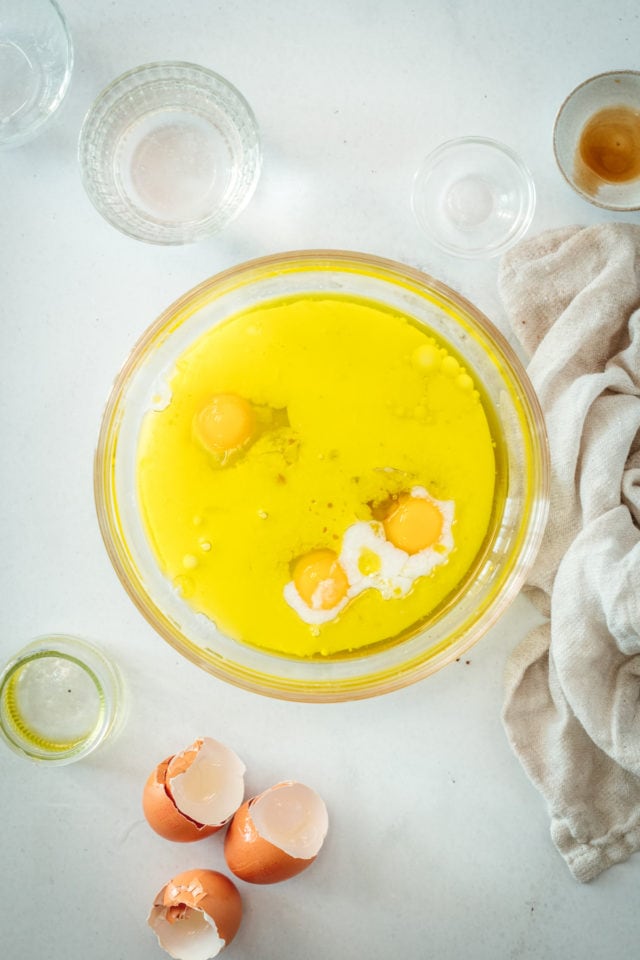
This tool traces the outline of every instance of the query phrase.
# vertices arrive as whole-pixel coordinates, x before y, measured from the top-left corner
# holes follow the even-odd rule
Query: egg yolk
[[[431,500],[402,493],[383,521],[386,537],[393,545],[411,555],[436,544],[442,534],[443,518],[439,509]]]
[[[245,446],[251,438],[255,429],[255,418],[252,406],[245,398],[233,393],[222,393],[213,396],[205,406],[199,410],[194,419],[194,431],[197,438],[207,450],[222,458]]]
[[[310,608],[318,610],[330,610],[337,606],[346,596],[349,585],[345,571],[339,563],[337,556],[332,550],[320,549],[308,553],[298,559],[293,569],[293,582],[300,597]]]

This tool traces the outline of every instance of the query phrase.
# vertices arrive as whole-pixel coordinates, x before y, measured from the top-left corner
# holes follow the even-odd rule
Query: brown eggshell
[[[233,940],[240,925],[242,914],[242,901],[238,890],[233,882],[226,876],[216,871],[205,869],[192,869],[175,876],[163,889],[156,900],[156,906],[160,898],[163,905],[169,909],[173,907],[179,909],[181,905],[202,911],[214,920],[220,937],[228,944]]]
[[[193,842],[208,837],[219,830],[221,826],[200,824],[183,814],[176,806],[166,784],[168,767],[174,757],[169,757],[160,763],[148,778],[144,788],[142,802],[144,815],[152,829],[164,838],[176,842]]]
[[[256,884],[268,884],[286,880],[302,872],[315,860],[315,856],[308,859],[294,858],[264,838],[259,834],[251,817],[251,806],[257,798],[252,798],[241,806],[232,819],[225,838],[224,852],[228,867],[239,879]]]
[[[168,765],[166,771],[166,779],[168,783],[172,778],[185,773],[196,759],[203,742],[201,738],[187,748],[169,759]]]

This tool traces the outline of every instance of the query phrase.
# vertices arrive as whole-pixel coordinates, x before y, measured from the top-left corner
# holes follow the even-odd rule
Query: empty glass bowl
[[[73,58],[72,43],[62,12],[53,0],[0,0],[0,148],[20,145],[35,136],[43,125],[58,109],[66,93],[71,77]]]
[[[253,193],[260,174],[261,152],[257,123],[249,104],[234,86],[211,70],[190,63],[162,62],[139,67],[119,77],[99,95],[84,120],[79,141],[79,161],[84,185],[91,201],[107,221],[129,236],[152,243],[179,244],[194,241],[221,230],[243,210]]]
[[[573,189],[586,200],[597,206],[619,211],[640,210],[640,71],[625,70],[605,73],[589,78],[572,91],[561,106],[555,122],[553,141],[555,157],[560,171]]]
[[[416,173],[413,187],[412,204],[418,224],[433,242],[448,253],[467,258],[491,257],[503,253],[525,234],[532,220],[535,208],[535,189],[532,177],[525,165],[509,147],[488,138],[466,137],[445,142],[427,156]]]

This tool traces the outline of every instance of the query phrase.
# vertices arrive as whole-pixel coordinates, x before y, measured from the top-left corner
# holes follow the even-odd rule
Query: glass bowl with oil
[[[98,520],[111,563],[134,603],[164,641],[211,674],[248,690],[279,698],[312,702],[352,700],[392,691],[425,677],[459,657],[488,630],[519,592],[541,541],[547,515],[549,467],[544,419],[526,372],[505,338],[476,307],[442,283],[403,264],[358,252],[310,250],[270,256],[239,265],[200,284],[169,307],[140,339],[116,380],[104,414],[96,452],[94,482]],[[432,553],[411,553],[386,597],[374,561],[395,563],[402,551],[378,540],[387,510],[382,490],[400,507],[405,486],[423,507],[451,500],[442,471],[458,456],[455,481],[467,484],[451,529],[440,526]],[[296,603],[305,592],[305,572],[297,579],[299,551],[310,551],[321,566],[333,551],[344,556],[343,599],[311,598],[316,620]],[[246,444],[236,443],[228,458],[214,457],[209,439],[249,432],[253,417],[256,432]],[[456,405],[477,417],[453,448],[449,417]],[[481,496],[484,512],[470,552],[463,540]],[[347,546],[364,531],[369,545],[347,563]],[[428,570],[414,567],[426,557],[434,561]],[[478,480],[478,489],[467,481],[466,467]],[[337,570],[320,581],[339,581]],[[203,410],[209,434],[203,442]]]
[[[582,197],[596,206],[617,211],[628,211],[640,209],[640,72],[631,70],[606,72],[587,79],[571,92],[561,106],[555,121],[553,139],[554,152],[559,169],[572,188]]]
[[[31,760],[60,765],[69,763],[87,756],[117,729],[122,716],[122,682],[118,669],[91,643],[68,635],[52,634],[37,638],[21,650],[6,665],[0,675],[0,733],[14,751]]]

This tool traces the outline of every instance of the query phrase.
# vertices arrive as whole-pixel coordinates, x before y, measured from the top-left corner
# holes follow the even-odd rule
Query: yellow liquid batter
[[[204,334],[179,357],[168,380],[172,398],[165,407],[146,412],[141,431],[137,461],[138,494],[146,531],[162,571],[194,609],[208,616],[225,634],[246,643],[296,657],[340,654],[394,638],[423,620],[449,597],[473,565],[490,524],[496,484],[495,446],[485,411],[472,374],[440,342],[408,318],[365,301],[331,295],[279,301],[232,317]],[[358,521],[370,521],[388,498],[401,496],[416,485],[425,488],[433,499],[454,502],[453,547],[445,562],[416,579],[406,596],[387,599],[371,588],[350,599],[334,618],[320,625],[305,623],[283,597],[297,559],[312,551],[330,549],[339,554],[344,531]],[[249,403],[253,438],[227,458],[215,456],[199,440],[193,424],[214,395],[233,395]]]

